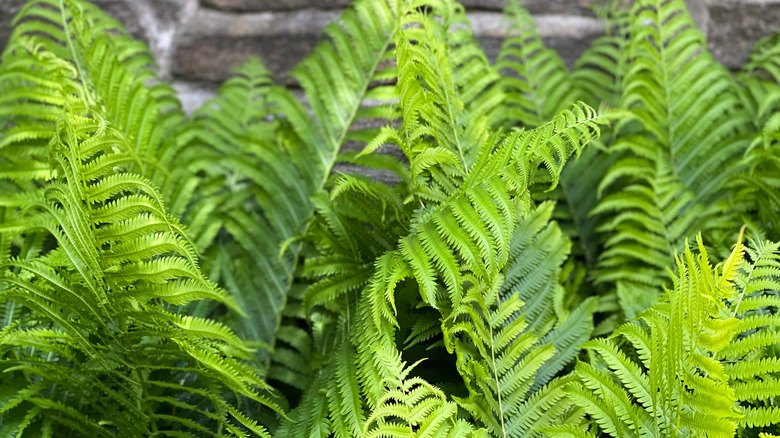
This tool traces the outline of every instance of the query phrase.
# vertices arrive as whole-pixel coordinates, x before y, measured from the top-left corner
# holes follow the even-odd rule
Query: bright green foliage
[[[610,0],[599,14],[606,30],[570,69],[544,42],[520,0],[508,1],[509,31],[493,66],[473,35],[464,8],[454,0],[356,0],[325,30],[321,43],[289,74],[306,95],[303,103],[254,57],[243,63],[204,106],[186,117],[172,88],[159,79],[149,50],[87,0],[33,0],[19,12],[11,38],[0,59],[0,437],[274,436],[278,438],[697,437],[770,437],[780,435],[780,246],[778,152],[780,133],[780,40],[775,36],[760,41],[743,70],[733,75],[713,59],[681,0]],[[742,225],[752,243],[742,246]],[[726,260],[713,268],[709,256]],[[696,252],[685,243],[697,238]]]
[[[45,167],[45,147],[55,130],[55,124],[66,104],[61,93],[68,94],[76,81],[83,85],[84,91],[79,94],[81,104],[99,110],[105,119],[123,134],[138,158],[132,169],[144,174],[168,193],[168,188],[176,181],[168,174],[175,146],[165,141],[184,117],[172,88],[158,79],[154,69],[151,54],[145,46],[131,38],[118,22],[109,18],[93,5],[82,1],[58,0],[36,0],[28,3],[15,18],[16,27],[8,45],[3,52],[0,84],[0,93],[3,97],[3,123],[9,130],[3,139],[3,156],[12,172],[7,175],[17,181],[42,180],[50,176]]]
[[[564,403],[566,379],[549,380],[577,355],[578,347],[590,336],[595,300],[589,300],[552,330],[551,324],[557,320],[552,313],[554,296],[562,290],[557,280],[567,245],[556,227],[548,225],[553,206],[547,203],[519,223],[512,240],[510,260],[506,271],[507,281],[501,282],[503,276],[497,276],[498,284],[486,285],[486,291],[473,285],[443,323],[445,342],[457,355],[457,363],[469,392],[469,398],[458,401],[496,437],[538,436],[538,430],[559,421],[569,407]],[[533,301],[526,306],[520,298]]]
[[[379,361],[383,362],[386,375],[383,381],[385,392],[368,418],[365,423],[364,436],[368,438],[383,437],[403,438],[441,436],[451,438],[462,438],[484,436],[484,430],[475,431],[469,423],[457,419],[457,406],[447,399],[442,391],[418,377],[410,377],[409,375],[415,365],[408,367],[395,352],[377,349],[376,353]]]
[[[143,436],[151,432],[181,429],[208,430],[208,421],[232,429],[226,418],[233,408],[214,391],[220,386],[263,404],[268,403],[258,391],[267,388],[253,367],[240,360],[250,358],[250,350],[227,328],[218,322],[174,313],[168,307],[202,299],[214,299],[235,307],[235,303],[199,272],[196,255],[180,224],[166,213],[159,193],[144,176],[114,170],[135,161],[132,149],[122,134],[99,119],[65,112],[49,145],[52,180],[41,188],[2,197],[6,218],[1,230],[11,256],[4,259],[0,293],[7,304],[24,306],[18,317],[3,327],[0,353],[4,391],[9,391],[1,404],[17,434],[30,427],[42,434],[62,428],[86,431],[94,436]],[[184,370],[189,370],[190,379],[173,379]],[[26,243],[34,235],[41,242],[32,246]],[[182,408],[182,415],[170,414]]]
[[[777,284],[778,266],[777,244],[764,243],[747,250],[750,261],[743,260],[745,250],[740,241],[727,260],[713,269],[700,239],[697,256],[689,248],[677,259],[678,273],[673,279],[673,286],[660,301],[637,318],[618,329],[612,339],[593,339],[582,346],[597,353],[600,360],[594,364],[578,363],[574,372],[578,379],[569,389],[571,400],[589,413],[596,428],[613,437],[645,436],[734,436],[737,427],[765,427],[780,423],[772,399],[777,396],[776,381],[772,374],[777,372],[777,358],[768,347],[779,342],[775,318],[769,311],[778,304],[775,292],[767,292]],[[555,426],[546,430],[552,436],[571,436],[572,427]],[[628,341],[622,348],[618,337]]]
[[[268,95],[273,85],[268,73],[255,58],[240,67],[233,78],[221,86],[218,96],[196,112],[179,133],[182,152],[177,159],[200,179],[198,193],[190,203],[184,217],[196,245],[204,254],[204,271],[228,287],[236,298],[238,306],[252,317],[252,324],[240,323],[241,334],[266,344],[271,344],[292,274],[294,260],[290,257],[279,258],[281,243],[296,236],[311,213],[310,197],[313,183],[306,178],[317,168],[308,161],[297,161],[295,157],[310,156],[314,153],[301,142],[285,142],[276,138],[279,122],[267,119],[274,114],[275,109]],[[249,290],[263,293],[241,293]],[[271,308],[275,312],[262,312]]]

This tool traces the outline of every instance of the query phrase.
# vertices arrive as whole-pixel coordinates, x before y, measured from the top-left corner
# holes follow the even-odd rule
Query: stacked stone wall
[[[191,110],[212,95],[217,85],[228,76],[232,68],[251,55],[261,56],[266,66],[277,74],[279,81],[289,80],[285,74],[311,50],[323,28],[337,16],[351,0],[93,0],[101,7],[124,24],[133,35],[147,42],[155,53],[163,75],[178,89],[186,109]],[[780,30],[780,0],[686,0],[697,24],[708,37],[710,48],[715,57],[732,69],[738,68],[747,57],[753,44],[762,37]],[[591,8],[606,0],[525,0],[525,4],[535,16],[539,31],[547,44],[560,52],[569,66],[603,30],[603,24],[596,18]],[[505,30],[500,14],[506,0],[463,0],[471,20],[475,35],[480,39],[489,56],[496,56]],[[4,45],[10,33],[10,21],[25,0],[0,0],[0,48]]]

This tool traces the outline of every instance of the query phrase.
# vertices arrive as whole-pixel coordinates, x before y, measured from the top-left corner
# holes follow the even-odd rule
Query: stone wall
[[[191,110],[212,95],[217,85],[228,76],[231,69],[250,55],[259,55],[281,81],[287,80],[285,73],[306,55],[315,44],[322,29],[339,15],[340,11],[351,0],[93,0],[101,7],[124,24],[133,35],[147,42],[155,53],[163,75],[179,90],[186,109]],[[731,68],[738,68],[745,60],[754,42],[766,35],[780,30],[780,0],[686,0],[697,23],[708,36],[711,50],[717,58]],[[535,16],[540,34],[548,45],[558,50],[570,65],[602,30],[604,25],[595,18],[589,7],[605,0],[525,0],[525,4]],[[506,0],[462,0],[469,12],[475,34],[481,41],[489,56],[496,56],[504,31],[500,12]],[[0,0],[0,48],[9,36],[11,18],[26,1],[22,0]]]

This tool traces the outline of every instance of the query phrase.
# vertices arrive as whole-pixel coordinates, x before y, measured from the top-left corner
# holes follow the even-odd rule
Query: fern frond
[[[485,288],[471,287],[463,299],[442,322],[445,346],[457,355],[459,369],[469,390],[469,398],[459,402],[496,437],[538,436],[539,430],[560,420],[568,406],[560,401],[565,397],[566,380],[553,380],[554,375],[574,358],[580,344],[587,339],[592,329],[593,300],[582,306],[552,331],[553,315],[545,310],[551,307],[566,249],[558,250],[562,237],[556,227],[548,224],[553,205],[545,204],[519,222],[512,241],[511,259],[506,268],[506,281]],[[475,278],[468,278],[466,284],[485,284]],[[521,300],[526,298],[534,303],[527,309]],[[535,276],[536,271],[541,272],[541,278]]]
[[[687,435],[734,436],[742,418],[738,408],[739,388],[731,385],[723,364],[717,359],[728,352],[741,323],[727,311],[729,302],[733,302],[739,295],[735,286],[739,270],[744,269],[742,258],[743,247],[739,241],[728,260],[717,267],[712,267],[700,238],[698,257],[688,248],[677,260],[678,274],[673,277],[673,288],[666,291],[664,298],[615,333],[625,337],[635,350],[621,348],[614,339],[591,340],[585,347],[597,353],[609,371],[583,363],[577,365],[576,374],[583,382],[572,384],[571,399],[588,412],[604,432],[611,436],[683,436]]]
[[[664,271],[673,254],[681,250],[685,239],[697,232],[715,236],[725,235],[720,229],[729,210],[722,202],[727,198],[726,186],[741,164],[736,158],[747,146],[745,133],[750,121],[740,102],[737,84],[725,68],[715,62],[707,50],[702,35],[696,29],[683,1],[646,0],[635,3],[631,11],[628,45],[621,65],[625,66],[620,104],[631,112],[642,127],[626,124],[610,151],[619,157],[601,181],[600,190],[607,193],[594,212],[602,214],[607,213],[602,225],[607,251],[601,256],[596,281],[615,284],[630,317],[653,299],[635,286],[667,284]],[[714,245],[726,245],[715,240]]]
[[[510,21],[508,36],[503,43],[495,66],[502,74],[501,82],[507,96],[506,101],[507,112],[506,117],[512,126],[536,127],[542,124],[575,101],[574,92],[567,68],[554,50],[545,47],[529,12],[516,0],[511,0],[503,13]]]
[[[625,55],[629,41],[630,16],[627,9],[619,9],[615,6],[607,15],[606,33],[598,38],[585,51],[576,62],[573,69],[571,81],[577,89],[577,95],[589,105],[596,106],[602,103],[615,107],[619,106],[623,91],[623,80],[628,70],[627,59]]]
[[[646,130],[661,144],[682,184],[692,190],[700,200],[712,195],[711,190],[726,176],[718,173],[721,164],[738,154],[745,145],[738,135],[747,124],[744,112],[740,112],[735,83],[724,67],[716,63],[707,51],[701,34],[695,27],[683,1],[649,0],[635,3],[632,13],[630,52],[632,67],[626,74],[622,107],[633,110]]]
[[[111,157],[133,155],[133,147],[117,129],[107,126],[105,121],[71,114],[57,123],[57,134],[49,145],[53,181],[31,194],[32,203],[16,204],[20,216],[26,223],[22,230],[12,229],[7,233],[47,232],[57,244],[56,249],[32,259],[11,259],[3,266],[1,296],[24,305],[34,317],[11,330],[4,331],[0,367],[23,381],[37,381],[47,394],[18,392],[18,408],[37,406],[37,412],[29,419],[39,428],[48,424],[96,436],[141,436],[171,427],[203,432],[211,428],[200,423],[225,426],[228,418],[222,415],[229,404],[221,392],[229,390],[278,410],[262,392],[268,389],[254,368],[241,360],[249,358],[249,349],[224,325],[203,319],[177,315],[166,310],[164,302],[182,303],[205,296],[235,307],[234,301],[202,276],[193,247],[176,220],[167,215],[160,193],[143,177],[119,171]],[[134,233],[111,233],[98,244],[98,230],[124,230],[135,221]],[[120,210],[107,216],[105,207],[119,202],[135,211],[129,216]],[[168,413],[184,407],[188,414],[178,417]],[[79,403],[66,405],[63,401],[74,398]]]
[[[447,400],[443,392],[419,378],[408,376],[416,364],[408,367],[395,352],[377,348],[376,353],[387,374],[384,379],[385,393],[380,399],[376,407],[366,419],[364,433],[367,438],[384,437],[422,437],[443,436],[455,438],[469,437],[475,434],[475,428],[464,421],[457,419],[457,405]]]

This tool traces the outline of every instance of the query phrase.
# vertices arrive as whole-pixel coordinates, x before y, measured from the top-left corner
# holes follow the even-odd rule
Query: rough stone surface
[[[286,35],[262,35],[258,36],[233,37],[209,36],[182,40],[175,49],[172,62],[174,75],[189,79],[220,82],[228,78],[233,68],[245,61],[250,56],[258,56],[262,58],[264,65],[277,74],[277,79],[282,80],[285,74],[308,54],[317,42],[317,35],[309,35],[293,37]]]
[[[221,81],[230,76],[231,70],[252,55],[261,57],[266,67],[275,72],[280,80],[295,65],[306,56],[317,43],[321,30],[329,23],[338,17],[338,11],[305,10],[285,13],[257,13],[237,14],[200,9],[187,24],[185,33],[181,34],[172,55],[172,71],[175,75],[194,80]]]
[[[691,16],[699,29],[706,35],[707,33],[709,22],[709,12],[707,6],[707,0],[685,0],[686,5]]]
[[[149,44],[160,66],[163,77],[174,82],[188,111],[213,94],[218,83],[228,77],[231,70],[251,55],[261,56],[267,66],[283,81],[290,69],[308,54],[320,37],[321,31],[351,0],[92,0],[112,16],[120,20],[135,37]],[[717,59],[733,69],[741,66],[757,40],[780,30],[780,0],[685,0],[698,27],[708,36],[710,48]],[[593,39],[603,31],[603,24],[594,18],[593,8],[609,0],[523,0],[535,17],[540,34],[549,46],[560,51],[566,64],[571,66]],[[500,12],[508,0],[461,0],[468,10],[475,34],[491,58],[495,58],[507,29],[506,22],[501,20]],[[27,0],[0,0],[0,48],[4,46],[11,32],[10,21]]]
[[[308,9],[291,12],[275,13],[270,12],[237,14],[204,9],[199,9],[187,23],[182,36],[186,37],[197,36],[212,36],[239,37],[263,35],[318,35],[325,26],[339,17],[339,11],[324,11]]]
[[[605,0],[526,0],[524,3],[531,13],[565,13],[570,14],[574,13],[579,14],[589,14],[591,7],[605,4]]]
[[[547,46],[557,50],[566,64],[571,67],[592,41],[603,33],[604,23],[591,17],[554,15],[537,15],[535,18],[538,32]],[[491,61],[495,61],[500,49],[508,28],[508,23],[501,20],[501,13],[491,12],[470,12],[469,17],[474,35],[481,41],[484,50]]]
[[[123,23],[127,29],[134,37],[147,43],[154,54],[160,68],[161,74],[165,77],[170,76],[170,59],[176,37],[183,22],[195,13],[197,6],[197,0],[92,0],[100,7],[110,15]]]
[[[203,6],[228,11],[247,12],[270,11],[286,11],[298,9],[309,8],[332,9],[345,7],[350,4],[350,0],[201,0]]]
[[[740,67],[748,57],[755,43],[764,36],[780,31],[780,1],[775,0],[765,1],[758,0],[716,1],[710,0],[708,34],[709,47],[715,57],[730,68],[735,69]]]
[[[142,22],[140,6],[139,2],[128,2],[125,0],[95,0],[93,2],[110,16],[120,21],[124,26],[136,39],[140,39],[148,44],[149,41],[147,33]]]
[[[208,100],[216,95],[217,87],[214,83],[206,82],[193,82],[182,80],[174,80],[172,85],[179,95],[183,110],[189,114],[199,108]]]
[[[590,35],[582,38],[564,37],[547,37],[542,39],[545,45],[557,51],[566,65],[571,68],[577,60],[598,35]],[[495,62],[504,38],[488,37],[478,38],[486,54],[491,62]]]
[[[524,4],[531,13],[556,13],[579,14],[590,14],[590,8],[596,6],[604,4],[606,0],[525,0]],[[469,9],[480,10],[492,10],[501,11],[506,5],[506,0],[464,0],[460,2]]]
[[[537,15],[535,19],[537,30],[542,38],[554,36],[569,37],[582,37],[602,34],[604,30],[604,23],[596,19],[588,17],[561,15]],[[503,19],[500,12],[470,12],[468,17],[472,27],[473,34],[478,37],[488,37],[503,38],[509,28],[509,23]]]

